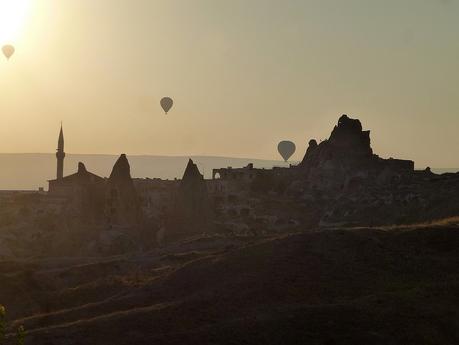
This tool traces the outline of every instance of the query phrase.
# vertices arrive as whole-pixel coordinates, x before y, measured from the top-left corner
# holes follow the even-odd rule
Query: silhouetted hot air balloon
[[[173,101],[172,99],[168,97],[165,97],[161,99],[160,104],[163,109],[165,111],[166,115],[170,109],[171,109],[173,105]]]
[[[287,162],[289,158],[293,155],[296,149],[296,147],[294,143],[290,141],[280,141],[278,145],[278,150],[285,162]]]
[[[8,60],[14,54],[15,50],[15,48],[11,45],[4,45],[2,48],[3,53]]]

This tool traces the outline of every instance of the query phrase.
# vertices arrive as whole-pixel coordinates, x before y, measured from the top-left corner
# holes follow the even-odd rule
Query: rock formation
[[[364,131],[359,120],[350,118],[346,115],[341,115],[328,140],[326,140],[317,145],[316,140],[311,140],[305,156],[299,166],[303,171],[303,175],[313,188],[324,189],[336,189],[341,190],[350,186],[354,186],[359,183],[358,181],[369,179],[373,181],[384,179],[388,179],[406,173],[411,173],[414,169],[414,162],[406,160],[383,159],[374,154],[370,142],[370,131]],[[379,176],[384,173],[383,177]]]
[[[305,157],[312,155],[314,150],[316,149],[318,145],[316,140],[315,139],[311,139],[309,142],[309,145],[307,149]]]
[[[107,183],[106,192],[106,212],[107,221],[109,226],[116,226],[125,227],[134,226],[140,223],[142,219],[141,209],[139,199],[131,177],[129,163],[125,154],[122,154],[116,162],[113,168]]]
[[[311,140],[305,156],[300,166],[308,168],[323,166],[327,162],[331,161],[336,165],[357,165],[367,163],[373,156],[373,152],[370,143],[370,131],[363,131],[360,121],[356,119],[351,119],[346,115],[342,115],[339,120],[337,126],[335,126],[328,140],[321,142],[318,146],[316,140]]]
[[[204,179],[197,166],[190,158],[188,163],[178,189],[174,213],[172,216],[172,221],[167,234],[168,238],[188,235],[196,233],[202,233],[208,231],[210,227],[211,215],[211,211],[207,188]]]

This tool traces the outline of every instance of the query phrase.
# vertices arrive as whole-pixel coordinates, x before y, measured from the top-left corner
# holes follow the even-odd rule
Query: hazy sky
[[[67,153],[113,153],[175,155],[196,154],[277,159],[277,142],[286,138],[298,144],[294,159],[301,159],[309,138],[326,139],[341,113],[361,118],[364,128],[372,130],[372,144],[375,152],[382,156],[414,159],[418,166],[459,167],[459,2],[454,0],[176,0],[11,0],[16,4],[21,1],[27,5],[27,15],[14,23],[19,29],[13,39],[17,52],[8,62],[0,56],[0,152],[54,152],[60,121],[64,123]],[[158,104],[162,95],[174,98],[176,106],[165,116]],[[0,38],[7,40],[7,24],[0,22]]]

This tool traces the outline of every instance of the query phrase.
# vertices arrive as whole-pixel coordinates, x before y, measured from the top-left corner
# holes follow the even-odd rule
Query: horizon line
[[[141,154],[137,153],[131,154],[123,152],[119,153],[80,153],[64,152],[68,155],[83,155],[106,156],[118,156],[122,154],[126,154],[128,156],[137,156],[166,157],[172,157],[176,158],[185,157],[197,157],[220,158],[242,159],[247,160],[261,160],[266,161],[285,162],[281,159],[259,158],[249,157],[245,156],[241,157],[237,156],[221,155],[191,154],[186,154],[178,155],[170,154],[172,155],[162,154],[147,154],[149,153]],[[54,152],[0,152],[0,155],[28,155],[32,154],[41,155],[54,155]],[[294,160],[290,162],[301,162]]]

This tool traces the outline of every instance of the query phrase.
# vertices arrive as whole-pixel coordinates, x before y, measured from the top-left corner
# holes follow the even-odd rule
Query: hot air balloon
[[[4,45],[2,48],[3,53],[8,60],[14,54],[15,50],[15,48],[11,45]]]
[[[280,141],[278,145],[278,150],[285,162],[287,162],[289,158],[293,155],[296,149],[296,147],[294,143],[290,141]]]
[[[170,109],[171,109],[173,105],[173,101],[172,99],[168,97],[165,97],[161,99],[160,104],[163,109],[165,112],[166,115]]]

